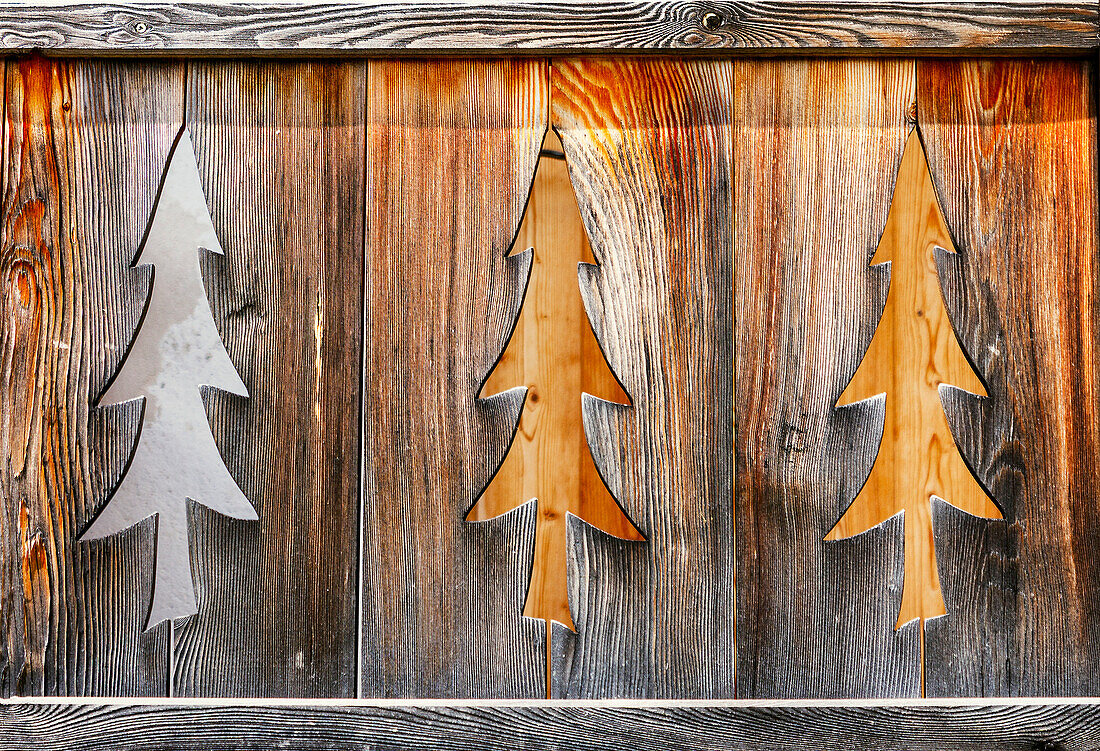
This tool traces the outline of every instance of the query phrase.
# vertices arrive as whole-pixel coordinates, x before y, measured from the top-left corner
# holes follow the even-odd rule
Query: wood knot
[[[47,566],[47,557],[42,533],[38,531],[24,541],[22,555],[24,576],[37,577]]]
[[[717,31],[723,26],[724,20],[718,13],[712,12],[706,12],[702,18],[702,26],[709,31]]]
[[[794,424],[785,420],[780,425],[778,438],[779,448],[784,455],[790,456],[796,454],[800,454],[806,452],[806,435],[808,431],[799,425]]]
[[[9,272],[9,287],[14,293],[13,297],[23,309],[28,309],[33,307],[37,297],[37,278],[34,266],[25,260],[20,259],[13,263]]]
[[[255,299],[250,299],[229,310],[226,317],[231,320],[240,319],[249,322],[251,322],[259,318],[264,318],[263,313]]]
[[[28,199],[19,206],[7,225],[7,235],[10,245],[5,248],[5,252],[9,257],[13,254],[26,259],[38,260],[47,266],[52,256],[49,239],[43,228],[48,225],[45,203],[39,199]]]
[[[26,499],[22,499],[20,505],[20,529],[23,542],[22,549],[22,568],[25,591],[32,591],[33,586],[45,571],[47,566],[47,557],[41,529],[32,531],[34,526],[31,521],[29,509]]]

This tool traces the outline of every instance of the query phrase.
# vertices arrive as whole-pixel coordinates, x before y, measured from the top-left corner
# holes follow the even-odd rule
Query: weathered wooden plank
[[[168,627],[142,633],[150,599],[153,546],[150,522],[113,539],[80,544],[76,541],[120,478],[140,423],[139,402],[98,410],[93,407],[115,372],[137,326],[148,289],[150,275],[128,269],[142,240],[171,145],[182,123],[183,67],[177,64],[60,63],[33,57],[7,63],[3,147],[3,220],[0,229],[3,317],[0,321],[0,390],[4,396],[0,428],[0,600],[0,651],[0,692],[5,694],[100,695],[153,695],[167,693]]]
[[[212,310],[227,349],[248,390],[248,399],[212,390],[207,396],[213,433],[230,472],[258,512],[259,522],[229,518],[192,503],[188,520],[199,613],[177,626],[174,684],[176,696],[355,696],[358,658],[359,395],[360,391],[366,63],[267,63],[215,62],[192,64],[188,78],[187,123],[194,142],[214,226],[225,256],[204,258],[204,273]]]
[[[948,499],[958,507],[986,517],[1000,514],[970,472],[955,445],[939,399],[938,388],[943,382],[977,393],[983,389],[957,341],[943,302],[933,256],[934,247],[951,248],[951,242],[941,216],[917,132],[909,137],[893,195],[889,217],[872,263],[890,263],[890,292],[882,318],[861,364],[840,398],[843,405],[886,392],[884,433],[871,474],[852,504],[827,539],[838,539],[858,534],[884,521],[899,510],[905,510],[905,584],[898,624],[945,613],[936,567],[931,524],[931,496]]]
[[[918,84],[920,127],[932,176],[959,254],[939,254],[938,265],[945,301],[962,345],[985,383],[988,399],[947,387],[940,392],[959,450],[1002,512],[1004,521],[975,518],[940,501],[934,509],[933,526],[948,615],[926,625],[926,688],[929,695],[1095,695],[1100,689],[1100,561],[1094,550],[1100,531],[1096,446],[1100,445],[1098,309],[1096,107],[1092,61],[987,61],[920,62]]]
[[[620,541],[572,517],[569,529],[570,608],[577,635],[557,629],[552,652],[553,694],[560,697],[731,697],[733,693],[732,364],[731,71],[731,62],[622,59],[571,59],[554,62],[552,109],[597,264],[579,267],[581,291],[592,326],[611,367],[633,401],[631,407],[585,396],[583,411],[588,441],[599,472],[646,542]]]
[[[491,751],[533,750],[620,751],[624,748],[656,751],[671,748],[702,751],[749,751],[755,749],[845,751],[904,749],[911,751],[1030,751],[1052,749],[1079,751],[1095,748],[1100,740],[1100,708],[1094,700],[1073,703],[1037,702],[926,702],[906,704],[819,702],[804,703],[668,703],[649,702],[516,704],[500,702],[381,704],[366,703],[297,705],[278,703],[212,705],[160,704],[0,704],[0,751],[113,751],[121,747],[138,751],[205,751],[209,749],[403,749]]]
[[[1089,50],[1098,47],[1098,6],[1091,0],[970,0],[965,2],[894,0],[888,3],[871,0],[718,0],[688,3],[681,0],[602,0],[586,3],[491,0],[476,4],[461,2],[371,2],[341,3],[330,0],[294,2],[84,2],[69,0],[44,5],[34,0],[0,2],[0,45],[9,49],[41,48],[67,52],[132,54],[164,52],[186,53],[382,51],[395,52],[581,52],[599,50],[781,50],[814,52],[868,48],[912,54],[917,49]]]
[[[545,627],[521,615],[532,564],[536,509],[532,502],[489,522],[465,522],[465,516],[503,461],[518,423],[526,391],[521,386],[487,398],[476,398],[516,323],[530,270],[531,252],[508,255],[521,221],[547,123],[548,69],[543,61],[386,61],[369,63],[364,402],[364,460],[362,544],[361,693],[366,696],[491,697],[545,697]]]
[[[742,698],[913,696],[920,692],[918,623],[894,631],[903,585],[903,523],[901,515],[858,537],[823,543],[868,476],[882,432],[884,405],[881,397],[838,408],[837,401],[868,347],[886,299],[890,270],[868,265],[881,234],[910,125],[907,115],[913,102],[913,63],[905,60],[773,61],[736,62],[734,165],[736,173],[736,354],[737,694]]]
[[[587,320],[577,284],[577,263],[594,261],[563,159],[541,158],[515,248],[533,248],[532,270],[521,313],[509,343],[482,390],[493,394],[523,383],[529,389],[516,437],[504,462],[468,518],[474,520],[493,518],[532,498],[538,498],[539,515],[534,564],[524,614],[570,625],[566,577],[567,513],[572,513],[617,536],[638,539],[638,535],[610,495],[596,469],[585,440],[581,414],[581,393],[589,393],[625,402],[627,398],[609,370]],[[560,153],[558,137],[549,133],[542,150]]]

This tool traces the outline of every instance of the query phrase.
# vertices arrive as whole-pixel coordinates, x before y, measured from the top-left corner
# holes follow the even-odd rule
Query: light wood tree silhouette
[[[979,377],[973,372],[954,334],[942,298],[933,255],[934,248],[952,246],[939,209],[920,140],[914,132],[906,147],[886,228],[871,263],[891,263],[891,284],[886,306],[867,353],[837,404],[846,405],[886,392],[886,414],[883,437],[873,469],[857,497],[826,539],[838,539],[859,534],[904,509],[906,526],[905,585],[897,624],[942,615],[945,611],[938,581],[931,526],[931,497],[941,497],[971,514],[996,518],[1001,515],[970,472],[955,445],[942,408],[938,391],[940,384],[950,384],[973,393],[985,394]]]
[[[118,533],[151,516],[156,516],[156,564],[146,628],[198,612],[190,565],[187,520],[188,499],[231,517],[256,520],[257,514],[225,467],[210,430],[203,398],[204,389],[217,388],[247,398],[248,393],[228,355],[214,322],[201,275],[200,253],[222,254],[204,197],[193,145],[187,131],[182,132],[173,150],[147,236],[132,266],[153,266],[152,284],[142,321],[119,370],[98,401],[99,407],[132,400],[143,400],[141,427],[126,472],[103,508],[80,537],[84,542]]]
[[[621,404],[630,401],[606,364],[585,313],[577,283],[577,264],[594,262],[556,134],[549,133],[536,175],[528,207],[514,247],[534,249],[532,274],[518,324],[507,347],[482,390],[492,394],[522,384],[529,389],[516,436],[504,463],[468,516],[472,520],[491,518],[535,497],[539,510],[535,557],[524,615],[560,623],[572,628],[566,586],[566,513],[572,513],[613,535],[627,539],[642,539],[608,492],[589,453],[581,416],[581,393],[590,393]]]

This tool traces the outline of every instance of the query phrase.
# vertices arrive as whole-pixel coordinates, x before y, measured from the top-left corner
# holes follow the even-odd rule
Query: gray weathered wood
[[[206,255],[203,271],[214,317],[231,358],[248,389],[248,399],[212,390],[206,395],[213,433],[230,471],[259,514],[258,522],[229,518],[195,503],[190,508],[191,555],[200,612],[177,626],[174,689],[180,696],[355,696],[357,676],[360,372],[366,69],[365,62],[251,63],[225,61],[193,64],[188,71],[187,117],[214,226],[225,256]]]
[[[516,430],[526,391],[522,386],[479,399],[479,392],[515,326],[531,265],[531,252],[507,255],[518,231],[547,125],[548,69],[543,61],[376,61],[369,63],[366,275],[363,389],[363,474],[361,624],[361,691],[363,696],[505,698],[546,696],[544,624],[521,616],[533,558],[536,506],[532,502],[488,522],[465,522],[465,516],[502,462]]]
[[[913,62],[864,60],[737,61],[735,66],[736,368],[737,696],[741,698],[912,696],[920,694],[918,621],[894,631],[903,585],[904,528],[900,514],[864,534],[843,540],[822,542],[858,493],[872,467],[882,432],[884,405],[882,396],[840,408],[834,407],[868,347],[886,300],[890,267],[868,265],[883,230],[910,123],[907,116],[913,101]]]
[[[709,751],[803,751],[808,748],[824,751],[1092,751],[1100,741],[1100,708],[1095,701],[1075,703],[1044,702],[954,702],[901,704],[817,702],[807,704],[618,702],[614,704],[466,702],[458,703],[399,703],[201,705],[161,704],[0,704],[0,751],[117,751],[189,751],[266,749],[325,750],[423,749],[433,751],[558,751],[686,750]]]
[[[959,450],[1004,516],[1004,521],[973,517],[939,500],[933,510],[934,535],[947,615],[926,623],[926,689],[929,695],[1096,695],[1100,688],[1100,562],[1096,549],[1100,534],[1100,407],[1096,396],[1100,386],[1100,264],[1097,231],[1097,112],[1093,61],[970,61],[918,63],[920,129],[931,173],[958,254],[941,253],[937,260],[946,305],[963,347],[985,385],[988,398],[942,387],[942,401]]]
[[[322,51],[458,52],[637,50],[740,50],[777,49],[812,51],[863,48],[912,52],[917,49],[1082,50],[1097,48],[1098,4],[1088,0],[1015,0],[950,2],[946,0],[852,0],[738,0],[687,2],[683,0],[601,0],[589,3],[491,0],[487,2],[295,2],[66,2],[44,5],[34,0],[0,2],[0,46],[10,49],[46,48],[58,51],[127,54],[167,51],[181,53],[280,52],[298,54]]]
[[[732,62],[593,58],[554,61],[553,124],[560,136],[597,265],[579,266],[581,294],[597,340],[632,402],[632,407],[584,396],[584,427],[597,469],[646,542],[630,542],[611,537],[571,516],[568,553],[570,612],[578,634],[556,628],[552,650],[553,696],[562,697],[732,698],[734,673],[732,459],[732,317],[731,122]]]
[[[178,64],[63,63],[35,57],[7,62],[3,140],[3,221],[0,233],[3,314],[0,320],[0,607],[0,694],[155,695],[167,692],[168,625],[142,633],[150,602],[153,543],[151,522],[144,523],[114,538],[84,544],[76,541],[118,481],[138,431],[140,403],[93,409],[134,335],[149,287],[149,273],[129,269],[146,229],[169,151],[182,122],[183,66]]]

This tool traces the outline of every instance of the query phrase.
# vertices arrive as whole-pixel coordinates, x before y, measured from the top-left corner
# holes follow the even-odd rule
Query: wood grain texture
[[[491,0],[476,4],[461,2],[217,2],[64,2],[46,5],[30,0],[0,2],[0,46],[10,49],[40,48],[73,53],[231,53],[254,52],[294,54],[343,51],[432,52],[535,52],[735,50],[839,51],[865,48],[913,55],[913,50],[978,49],[1081,51],[1097,48],[1098,4],[1088,0],[911,1],[756,0],[684,2],[680,0],[601,0],[589,3]]]
[[[595,467],[585,439],[581,415],[581,394],[588,393],[622,402],[628,399],[609,369],[589,326],[577,284],[577,262],[594,262],[563,159],[541,158],[515,248],[533,248],[532,270],[519,320],[507,347],[482,390],[487,395],[525,384],[528,392],[516,437],[505,461],[468,518],[482,521],[499,515],[532,498],[537,498],[539,511],[535,556],[525,610],[525,615],[571,625],[566,582],[566,519],[569,512],[618,537],[641,539],[608,492]],[[550,132],[542,149],[561,152],[560,140]]]
[[[531,252],[508,255],[520,224],[547,125],[547,69],[544,61],[370,61],[369,65],[366,283],[365,324],[361,689],[363,696],[486,697],[540,697],[545,695],[545,626],[521,615],[532,564],[537,507],[532,502],[491,521],[466,523],[465,517],[502,462],[516,430],[526,391],[522,386],[483,399],[477,396],[512,332],[523,299],[531,263]]]
[[[1089,751],[1100,743],[1100,707],[1093,701],[1078,703],[1044,701],[1031,703],[973,702],[895,704],[818,702],[805,704],[617,702],[613,703],[517,703],[492,702],[385,704],[362,703],[310,705],[268,704],[255,705],[105,704],[93,706],[37,704],[0,704],[0,751],[113,751],[121,747],[137,751],[187,751],[269,749],[416,749],[454,751],[537,750],[618,751],[624,748],[654,751],[672,748],[699,751],[751,751],[764,748],[780,751],[865,751],[899,750],[920,751],[1029,751],[1042,750]]]
[[[943,302],[933,256],[934,247],[952,247],[939,209],[918,135],[911,133],[901,165],[885,230],[871,263],[890,263],[890,290],[885,310],[862,362],[840,399],[842,406],[886,392],[884,434],[870,476],[850,507],[826,539],[839,539],[855,535],[883,522],[899,510],[905,510],[905,584],[898,626],[916,618],[929,618],[945,613],[936,567],[931,524],[931,497],[948,498],[955,506],[981,516],[999,516],[999,512],[973,477],[955,446],[938,394],[939,384],[948,383],[972,392],[985,393],[955,337]]]
[[[731,75],[731,62],[621,59],[573,59],[554,62],[552,109],[597,264],[579,267],[581,291],[593,330],[614,373],[633,401],[631,407],[584,396],[583,415],[588,442],[601,475],[646,542],[615,539],[573,517],[569,527],[570,608],[577,635],[557,629],[552,650],[553,694],[559,697],[729,697],[733,696],[732,362]]]
[[[933,510],[933,526],[948,615],[926,625],[926,684],[928,695],[1095,695],[1100,689],[1100,560],[1094,553],[1100,530],[1098,446],[1100,442],[1098,316],[1096,106],[1092,61],[1020,61],[988,60],[918,64],[919,125],[931,172],[958,255],[940,254],[937,260],[945,301],[961,343],[984,382],[988,399],[947,387],[942,390],[944,408],[962,454],[1001,511],[1004,521],[976,518],[940,501]]]
[[[910,124],[906,116],[913,102],[913,63],[905,60],[771,61],[736,62],[734,165],[736,173],[736,357],[737,693],[740,698],[915,696],[920,690],[918,623],[894,630],[903,587],[903,521],[900,515],[853,539],[823,542],[868,477],[882,432],[884,409],[882,396],[838,409],[837,401],[866,351],[886,300],[890,271],[868,265],[882,232]]]
[[[206,255],[203,272],[214,317],[225,345],[250,394],[247,400],[225,392],[207,392],[212,430],[228,469],[259,513],[259,522],[228,518],[195,503],[189,509],[192,565],[200,612],[177,627],[174,689],[179,696],[355,696],[357,672],[360,370],[366,70],[365,63],[276,63],[210,62],[189,67],[187,116],[213,221],[225,258]]]
[[[140,426],[140,402],[93,410],[95,402],[116,370],[138,324],[149,287],[149,274],[128,269],[144,234],[173,139],[182,124],[183,68],[177,64],[64,63],[33,57],[7,62],[3,144],[3,218],[0,232],[3,316],[0,320],[0,506],[0,694],[153,695],[167,693],[168,626],[142,633],[151,593],[154,542],[149,521],[112,539],[80,544],[77,539],[118,481]]]

